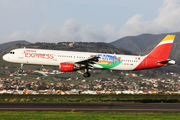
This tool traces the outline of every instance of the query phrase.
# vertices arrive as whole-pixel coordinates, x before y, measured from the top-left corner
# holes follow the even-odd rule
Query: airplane
[[[47,65],[54,66],[59,66],[59,70],[63,72],[67,72],[76,71],[84,69],[85,71],[86,72],[82,75],[86,78],[86,77],[90,77],[90,73],[89,70],[94,69],[118,70],[140,70],[153,68],[171,65],[175,65],[176,61],[169,59],[168,58],[175,36],[176,35],[167,35],[149,54],[142,56],[131,55],[111,54],[102,53],[80,52],[71,51],[53,50],[37,49],[25,48],[20,48],[11,50],[11,51],[3,56],[3,59],[6,61],[16,63],[20,63],[21,65],[21,71],[24,63],[25,64]]]

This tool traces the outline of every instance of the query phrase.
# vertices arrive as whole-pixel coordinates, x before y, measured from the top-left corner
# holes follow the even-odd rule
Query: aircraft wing
[[[86,66],[86,68],[91,69],[94,67],[93,65],[97,63],[99,60],[97,60],[101,57],[96,56],[92,57],[88,59],[82,60],[74,63],[81,64],[82,64]],[[96,64],[96,68],[97,67],[99,68],[99,64],[98,66]]]
[[[88,64],[88,63],[92,64],[96,64],[98,61],[99,58],[101,58],[96,56],[94,57],[80,61],[79,61],[75,63],[82,64]]]

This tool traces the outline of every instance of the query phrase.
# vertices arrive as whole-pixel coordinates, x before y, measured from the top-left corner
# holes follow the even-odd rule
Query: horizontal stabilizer
[[[159,61],[156,63],[160,64],[173,65],[177,63],[173,60],[166,60],[164,61]]]
[[[165,60],[167,61],[159,61],[156,63],[161,64],[166,64],[169,63],[167,62],[171,60]]]

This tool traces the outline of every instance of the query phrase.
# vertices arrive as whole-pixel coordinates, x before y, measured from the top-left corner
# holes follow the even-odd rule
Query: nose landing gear
[[[19,73],[23,73],[24,69],[23,71],[23,64],[21,64],[21,70],[20,68]]]

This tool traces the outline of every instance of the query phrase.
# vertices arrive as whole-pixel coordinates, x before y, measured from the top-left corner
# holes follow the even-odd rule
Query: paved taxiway
[[[73,111],[92,111],[90,112],[97,111],[109,111],[114,112],[112,111],[119,112],[180,112],[180,104],[178,103],[98,103],[93,103],[69,102],[71,103],[63,102],[23,102],[25,103],[17,102],[0,102],[0,110],[3,111]]]

